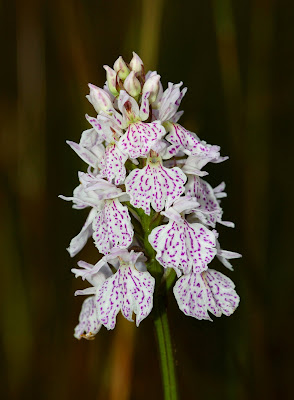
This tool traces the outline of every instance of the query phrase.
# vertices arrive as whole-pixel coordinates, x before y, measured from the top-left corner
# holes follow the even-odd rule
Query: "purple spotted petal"
[[[203,219],[201,218],[202,222],[209,226],[215,227],[216,223],[217,222],[221,223],[223,211],[219,204],[213,189],[208,183],[197,176],[190,176],[188,182],[186,186],[187,195],[195,196],[199,204],[198,212],[203,214]]]
[[[155,280],[150,274],[149,272],[142,272],[138,271],[135,267],[130,266],[126,267],[121,266],[119,270],[123,270],[121,274],[123,285],[123,294],[122,313],[126,319],[132,321],[132,315],[133,311],[137,316],[136,319],[136,325],[139,326],[140,322],[148,316],[152,309],[153,305],[153,294],[154,290]]]
[[[187,90],[187,88],[183,88],[180,92],[180,88],[182,85],[182,81],[178,84],[174,84],[169,81],[168,87],[164,92],[160,100],[159,114],[159,118],[162,122],[171,120],[170,119],[174,116],[178,109],[181,101]]]
[[[224,189],[224,184],[219,185],[215,190],[204,180],[197,176],[191,176],[186,186],[187,194],[195,197],[200,205],[196,212],[196,214],[201,221],[208,226],[215,227],[217,222],[223,225],[230,227],[234,227],[234,223],[227,221],[222,220],[223,211],[220,205],[220,200],[217,199],[221,198],[226,197],[226,193],[219,190],[223,187]]]
[[[89,340],[93,339],[100,329],[102,325],[98,320],[96,307],[95,300],[95,296],[91,296],[84,300],[81,311],[79,317],[79,323],[75,329],[74,336],[78,339],[84,338]]]
[[[109,144],[106,148],[105,153],[102,159],[101,164],[102,168],[101,169],[101,175],[106,176],[110,183],[114,178],[114,183],[117,185],[121,184],[124,182],[126,174],[125,163],[127,159],[127,155],[123,154],[116,144]]]
[[[143,96],[142,97],[140,109],[140,114],[139,112],[140,118],[143,121],[145,121],[147,118],[148,120],[150,108],[149,105],[149,99],[150,93],[149,91],[143,94],[145,95]]]
[[[156,258],[164,268],[173,267],[179,276],[180,274],[179,270],[181,270],[186,274],[190,272],[192,268],[194,272],[201,272],[207,268],[207,264],[213,259],[216,253],[216,239],[214,234],[204,226],[198,223],[189,224],[186,220],[181,219],[180,221],[176,221],[170,220],[168,224],[154,228],[149,237],[149,241],[157,253]]]
[[[215,300],[208,303],[208,310],[216,316],[220,316],[223,314],[229,316],[233,313],[238,306],[240,299],[238,295],[235,290],[234,291],[235,286],[231,279],[230,279],[221,273],[212,269],[209,269],[203,273],[203,278],[207,284],[207,294],[211,293],[211,297]]]
[[[89,116],[90,115],[86,114],[86,118],[88,122],[92,125],[93,129],[96,133],[96,140],[98,143],[99,144],[106,140],[106,136],[104,132],[104,126],[99,122],[97,118]]]
[[[106,142],[111,142],[113,138],[116,138],[121,136],[122,134],[122,130],[123,126],[122,121],[122,117],[120,113],[118,113],[114,108],[111,110],[108,111],[110,112],[101,111],[97,117],[97,121],[101,126],[104,138],[105,138]],[[116,100],[113,101],[116,103]]]
[[[153,145],[165,134],[165,130],[159,121],[155,121],[151,123],[143,123],[141,122],[130,124],[126,132],[119,141],[119,145],[123,152],[124,153],[128,154],[130,158],[145,157],[149,152]]]
[[[207,320],[212,320],[207,312],[208,304],[208,300],[206,288],[203,281],[201,274],[196,274],[192,272],[186,275],[185,275],[178,279],[173,289],[174,295],[177,301],[178,305],[180,309],[185,315],[194,317],[200,320],[204,319]]]
[[[132,243],[133,235],[133,229],[127,207],[122,205],[118,199],[111,200],[106,200],[104,207],[101,212],[97,213],[92,225],[94,242],[99,251],[103,254],[109,253],[110,249],[115,247],[122,248],[127,248]]]
[[[114,109],[111,115],[104,112],[100,113],[97,118],[86,116],[86,118],[96,131],[98,135],[99,139],[97,143],[101,143],[104,141],[108,144],[114,141],[119,139],[123,133],[117,121],[114,117],[117,113]]]
[[[184,191],[184,185],[186,181],[186,175],[177,167],[170,169],[163,167],[160,161],[152,162],[152,159],[148,159],[147,166],[142,169],[136,169],[132,171],[126,179],[125,183],[127,192],[130,196],[130,201],[132,205],[138,208],[142,208],[146,214],[150,215],[150,203],[154,210],[158,212],[171,206],[175,200],[179,198]]]
[[[193,155],[197,155],[206,156],[212,153],[210,152],[216,153],[220,150],[218,146],[212,146],[201,141],[199,139],[195,134],[187,130],[179,124],[169,124],[169,130],[170,132],[165,139],[173,145],[169,148],[169,152],[173,155],[180,150],[184,151],[186,154]]]
[[[114,275],[106,280],[101,288],[97,291],[96,298],[97,313],[100,321],[107,329],[112,329],[115,327],[117,314],[121,310],[124,317],[131,321],[133,312],[137,315],[136,324],[139,325],[142,320],[148,316],[152,309],[153,303],[153,295],[155,280],[148,272],[141,272],[136,270],[134,266],[122,265]]]
[[[227,316],[231,315],[235,310],[239,303],[239,297],[234,289],[235,285],[229,278],[214,270],[209,269],[201,274],[196,274],[192,272],[190,274],[182,276],[176,283],[173,290],[180,309],[187,315],[199,319],[203,319],[212,320],[206,311],[209,311],[216,316],[219,317],[223,314]]]

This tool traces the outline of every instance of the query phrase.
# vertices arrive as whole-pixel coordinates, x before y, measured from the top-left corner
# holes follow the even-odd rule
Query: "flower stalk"
[[[158,345],[161,370],[164,394],[164,400],[178,400],[178,394],[176,374],[174,357],[170,331],[167,313],[166,301],[166,297],[162,295],[156,297],[154,304],[154,308],[153,313],[155,332],[157,340]]]

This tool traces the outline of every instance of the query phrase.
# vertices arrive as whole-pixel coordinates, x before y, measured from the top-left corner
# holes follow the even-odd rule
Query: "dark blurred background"
[[[293,255],[292,180],[289,175],[293,161],[292,94],[294,90],[293,63],[294,2],[267,0],[207,0],[77,1],[12,0],[0,3],[1,21],[1,146],[1,302],[1,399],[79,399],[112,400],[163,399],[160,374],[151,318],[147,318],[138,328],[120,317],[114,331],[101,330],[93,342],[78,341],[72,337],[83,299],[73,297],[74,291],[86,284],[74,279],[70,270],[80,258],[92,263],[97,260],[97,252],[91,243],[72,261],[65,249],[78,232],[87,214],[70,209],[71,205],[56,198],[60,194],[69,195],[78,183],[77,170],[87,168],[65,143],[66,138],[77,142],[82,131],[89,127],[83,114],[95,115],[86,98],[88,81],[101,87],[105,79],[103,64],[112,65],[120,54],[129,62],[133,49],[144,59],[146,70],[155,69],[161,74],[163,83],[183,81],[188,90],[181,107],[186,111],[180,122],[208,142],[221,145],[223,154],[231,157],[223,164],[209,166],[209,182],[214,185],[226,180],[228,196],[223,202],[225,219],[236,222],[236,229],[220,228],[222,248],[242,252],[243,258],[234,262],[235,272],[230,273],[215,259],[211,265],[231,277],[241,297],[240,306],[232,317],[215,318],[213,323],[194,320],[181,314],[172,295],[169,302],[169,315],[175,347],[181,399],[291,399],[293,372]]]

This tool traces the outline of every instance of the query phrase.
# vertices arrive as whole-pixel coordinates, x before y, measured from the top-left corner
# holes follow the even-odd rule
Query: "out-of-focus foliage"
[[[1,2],[1,147],[1,295],[1,398],[24,399],[73,400],[83,398],[116,400],[162,398],[160,375],[151,319],[147,319],[139,328],[121,318],[113,333],[102,329],[94,342],[78,342],[72,335],[83,299],[73,297],[73,292],[84,284],[73,279],[70,270],[80,258],[92,262],[97,261],[97,252],[90,243],[78,258],[71,260],[64,248],[78,231],[85,217],[83,212],[72,213],[70,206],[57,198],[57,194],[69,195],[78,182],[72,171],[86,168],[65,143],[65,139],[78,140],[81,132],[89,126],[82,115],[94,113],[86,98],[88,81],[101,87],[105,78],[103,64],[112,64],[120,54],[128,61],[134,49],[145,62],[147,69],[158,69],[165,83],[183,81],[189,89],[183,103],[185,125],[209,143],[221,144],[223,155],[229,154],[231,159],[217,168],[210,167],[209,183],[227,182],[228,199],[224,199],[226,218],[236,221],[236,230],[222,229],[223,247],[243,253],[243,259],[235,261],[235,272],[231,274],[241,297],[240,307],[231,318],[216,319],[212,324],[183,316],[170,296],[169,315],[175,343],[180,389],[183,399],[272,399],[289,397],[292,362],[293,297],[292,238],[292,180],[286,176],[292,165],[291,96],[293,92],[293,60],[294,6],[291,2],[268,0],[177,1],[149,0],[123,2],[90,0],[45,1],[37,0],[19,1]]]

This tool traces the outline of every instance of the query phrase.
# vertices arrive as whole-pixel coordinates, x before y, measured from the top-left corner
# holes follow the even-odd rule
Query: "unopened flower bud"
[[[157,98],[158,93],[159,91],[159,87],[160,75],[159,75],[155,72],[154,71],[146,81],[143,87],[142,94],[142,98],[148,92],[150,92],[149,99],[148,97],[149,101],[150,104],[154,102]]]
[[[113,105],[109,95],[102,89],[92,84],[88,84],[88,85],[90,89],[90,94],[86,96],[88,100],[93,106],[98,114],[102,109],[102,111],[106,111],[114,107],[113,106]]]
[[[125,80],[129,74],[130,72],[130,71],[122,57],[120,56],[115,62],[113,67],[120,79]]]
[[[141,86],[139,80],[136,78],[135,73],[133,70],[128,76],[125,81],[124,83],[124,87],[129,94],[134,97],[138,96],[140,94],[141,90]]]
[[[130,62],[130,66],[133,72],[134,71],[136,73],[141,73],[143,70],[143,66],[144,68],[143,62],[139,56],[134,52],[133,53],[133,57],[131,61]]]
[[[115,96],[118,96],[119,94],[119,93],[116,88],[117,76],[116,72],[108,66],[106,65],[103,66],[106,71],[108,87],[110,92]]]

